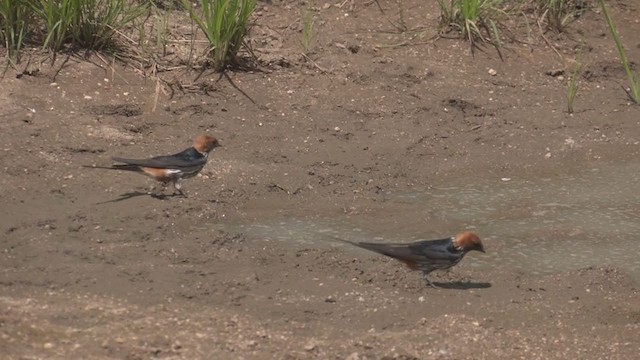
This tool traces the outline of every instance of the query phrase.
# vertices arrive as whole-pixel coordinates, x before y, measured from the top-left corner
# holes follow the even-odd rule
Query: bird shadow
[[[183,196],[177,193],[169,195],[161,194],[156,194],[147,192],[133,191],[132,192],[128,192],[121,194],[118,198],[97,203],[97,205],[109,203],[113,203],[131,199],[136,197],[143,196],[148,196],[160,200],[164,200],[172,197],[179,196]]]
[[[468,290],[471,289],[483,289],[492,287],[491,283],[483,282],[462,282],[458,281],[456,282],[449,282],[445,283],[433,282],[433,286],[434,285],[439,288],[446,289]]]

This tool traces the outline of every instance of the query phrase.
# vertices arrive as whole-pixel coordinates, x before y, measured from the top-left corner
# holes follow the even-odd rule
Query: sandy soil
[[[255,51],[262,64],[260,71],[228,73],[234,85],[210,72],[199,74],[178,70],[162,73],[168,79],[181,79],[184,87],[156,98],[156,83],[127,68],[73,58],[29,66],[37,71],[8,71],[0,84],[0,162],[4,174],[0,179],[0,290],[0,353],[7,359],[145,359],[149,358],[212,359],[633,359],[640,353],[640,306],[637,281],[619,269],[594,262],[593,268],[536,276],[499,263],[481,271],[470,265],[483,254],[471,254],[454,270],[434,276],[443,289],[426,288],[420,276],[385,258],[322,240],[306,245],[250,236],[225,226],[292,219],[339,219],[372,233],[396,231],[395,240],[448,236],[471,225],[421,214],[409,222],[401,204],[384,202],[384,193],[424,189],[453,180],[471,182],[516,173],[525,179],[572,172],[589,165],[637,159],[640,146],[640,107],[631,104],[621,88],[627,81],[601,15],[591,9],[570,26],[567,34],[545,33],[548,45],[535,29],[528,39],[522,25],[512,24],[519,42],[508,42],[503,50],[504,62],[490,46],[470,57],[465,41],[434,38],[439,15],[434,1],[404,0],[407,32],[400,33],[383,18],[374,3],[352,1],[341,4],[311,2],[316,14],[315,35],[307,58],[301,54],[300,12],[309,6],[298,2],[260,3],[252,35]],[[140,176],[87,169],[81,165],[109,165],[111,156],[147,156],[181,151],[199,133],[215,134],[224,147],[215,150],[201,175],[184,183],[190,197],[160,200],[144,194],[154,183]],[[612,10],[631,59],[640,59],[638,5],[631,1],[615,1]],[[565,113],[566,70],[584,41],[584,69],[573,116]],[[492,254],[501,254],[495,238],[476,227]],[[397,23],[397,2],[382,2],[390,19]]]

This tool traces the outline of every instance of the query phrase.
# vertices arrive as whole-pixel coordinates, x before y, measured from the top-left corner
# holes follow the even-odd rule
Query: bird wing
[[[413,269],[438,268],[443,268],[452,266],[461,259],[461,253],[452,250],[450,246],[451,241],[450,237],[445,239],[427,240],[404,244],[367,243],[367,242],[353,243],[354,245],[394,258],[403,262]]]
[[[146,159],[134,159],[114,157],[113,160],[127,164],[145,167],[156,168],[173,168],[187,170],[193,168],[197,168],[203,166],[206,162],[208,158],[204,155],[199,153],[194,149],[191,148],[176,154],[164,156],[159,156]]]
[[[460,256],[461,252],[454,249],[451,238],[443,238],[445,239],[429,240],[424,240],[411,243],[407,245],[412,251],[414,253],[433,260],[440,259],[450,261],[457,260]]]

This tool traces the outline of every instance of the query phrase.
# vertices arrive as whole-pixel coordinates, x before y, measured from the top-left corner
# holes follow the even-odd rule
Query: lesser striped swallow
[[[485,253],[484,248],[479,236],[469,231],[465,231],[455,236],[441,239],[431,240],[422,240],[409,243],[384,243],[354,242],[341,239],[340,240],[362,248],[382,254],[403,262],[412,270],[421,270],[424,278],[429,286],[436,287],[426,276],[434,270],[443,270],[451,268],[461,261],[467,252],[475,250]]]
[[[197,175],[207,163],[208,155],[213,149],[220,146],[219,142],[215,137],[208,135],[200,135],[194,139],[193,146],[173,155],[159,156],[146,159],[136,159],[117,157],[111,159],[124,164],[115,164],[110,167],[90,166],[94,168],[120,170],[139,172],[151,177],[164,184],[172,183],[178,194],[187,197],[182,188],[182,179],[189,178]]]

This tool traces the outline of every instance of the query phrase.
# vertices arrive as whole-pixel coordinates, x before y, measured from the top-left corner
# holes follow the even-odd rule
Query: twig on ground
[[[303,53],[300,54],[307,59],[309,61],[319,70],[324,74],[328,74],[330,72],[326,69],[325,69],[319,65],[307,55]]]
[[[536,20],[536,21],[540,30],[540,32],[541,36],[547,45],[558,55],[562,62],[564,62],[564,58],[560,53],[550,42],[545,36],[544,33],[544,31],[541,24],[539,19]]]

